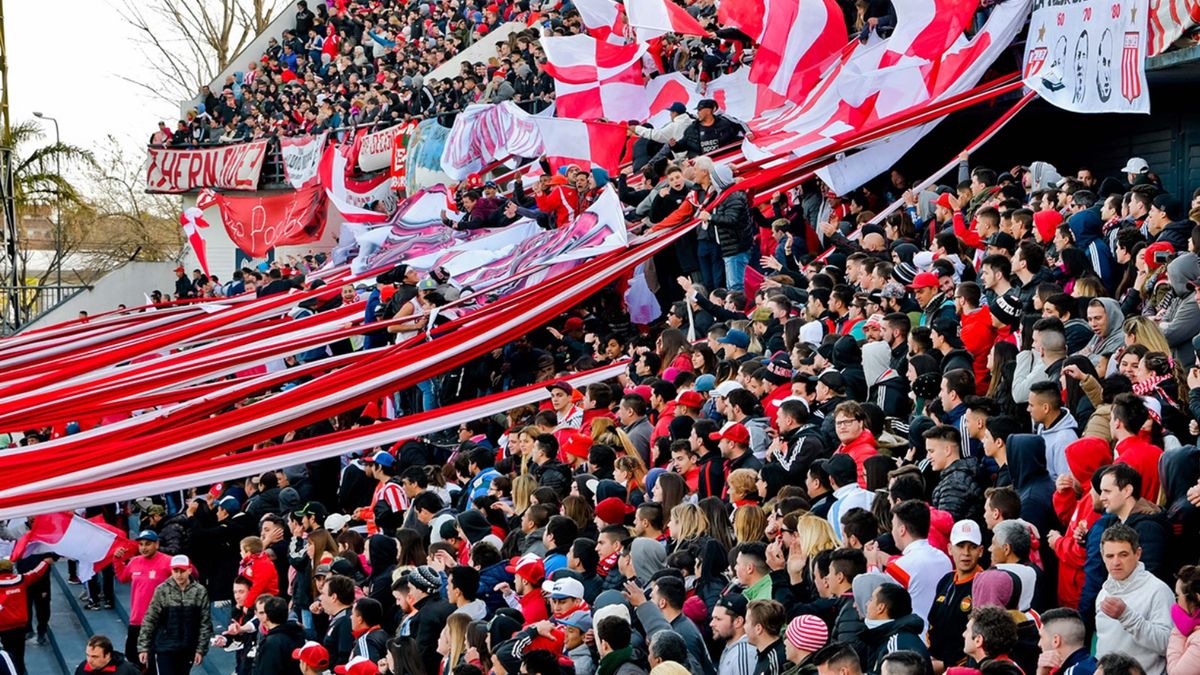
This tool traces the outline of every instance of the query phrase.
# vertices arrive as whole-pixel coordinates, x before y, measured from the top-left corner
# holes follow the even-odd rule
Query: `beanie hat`
[[[427,565],[423,565],[410,570],[406,575],[410,586],[414,587],[428,594],[431,594],[439,590],[442,584],[440,574],[431,567]]]
[[[1148,269],[1153,270],[1157,269],[1165,263],[1155,262],[1155,253],[1165,252],[1172,256],[1175,252],[1174,246],[1170,242],[1160,241],[1147,245],[1143,251],[1144,261]]]
[[[938,396],[940,388],[941,378],[939,373],[925,373],[917,377],[913,383],[913,392],[918,396],[926,400],[931,400]]]
[[[482,512],[476,509],[470,509],[460,514],[457,518],[457,524],[470,543],[474,544],[477,543],[485,537],[492,533],[492,529]]]
[[[623,500],[618,497],[608,497],[597,504],[595,511],[595,515],[605,522],[611,524],[623,524],[627,515],[632,507]]]
[[[914,264],[907,262],[902,262],[893,268],[892,278],[899,283],[905,286],[913,284],[918,270]]]
[[[1010,293],[997,296],[990,307],[992,315],[1003,324],[1011,327],[1015,326],[1019,323],[1022,312],[1022,305],[1018,296],[1014,293]]]
[[[796,649],[807,652],[816,652],[828,642],[828,628],[823,620],[813,615],[803,615],[795,618],[788,624],[785,635],[788,643]]]

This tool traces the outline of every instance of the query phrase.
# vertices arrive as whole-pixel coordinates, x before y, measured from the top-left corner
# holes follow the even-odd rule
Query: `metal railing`
[[[9,335],[19,332],[21,328],[68,302],[81,293],[93,289],[91,285],[26,285],[20,286],[0,285],[0,335]]]

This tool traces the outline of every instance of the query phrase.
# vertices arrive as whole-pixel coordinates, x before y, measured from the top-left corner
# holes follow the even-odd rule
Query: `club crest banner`
[[[1026,84],[1047,101],[1061,108],[1082,113],[1122,112],[1127,113],[1150,113],[1150,104],[1144,66],[1147,50],[1148,0],[1035,0],[1026,47],[1024,74]]]

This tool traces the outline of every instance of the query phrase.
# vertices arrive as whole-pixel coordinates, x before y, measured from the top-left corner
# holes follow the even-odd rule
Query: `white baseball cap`
[[[743,389],[742,385],[733,380],[728,380],[718,385],[712,394],[726,399],[732,391]]]
[[[347,515],[339,513],[329,514],[325,520],[324,525],[326,530],[335,534],[339,532],[351,521],[351,517]]]
[[[1139,157],[1132,157],[1127,162],[1125,166],[1121,169],[1122,172],[1138,174],[1148,172],[1149,168],[1148,162],[1144,159]]]
[[[970,542],[977,546],[982,544],[982,534],[979,526],[974,520],[960,520],[954,524],[950,534],[949,540],[952,545],[957,545],[963,542]]]
[[[189,557],[185,555],[176,555],[171,558],[170,563],[171,569],[191,569],[191,563]]]
[[[542,586],[542,590],[546,593],[553,599],[562,599],[571,598],[582,599],[584,596],[584,588],[582,584],[579,580],[569,577],[565,577],[552,581],[546,580]]]

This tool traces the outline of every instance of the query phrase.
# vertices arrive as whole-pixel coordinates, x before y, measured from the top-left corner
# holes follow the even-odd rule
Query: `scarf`
[[[616,566],[620,555],[620,551],[618,551],[611,554],[599,562],[597,568],[597,575],[603,578],[608,576],[609,572]]]
[[[601,658],[597,670],[597,675],[613,675],[619,667],[621,665],[632,660],[632,647],[628,646],[613,651]]]
[[[369,633],[375,630],[381,630],[380,626],[369,626],[359,630],[352,630],[352,637],[356,640],[364,635]]]
[[[1173,407],[1178,407],[1178,403],[1175,400],[1175,396],[1160,387],[1161,384],[1165,381],[1172,379],[1172,374],[1165,375],[1156,375],[1133,385],[1133,392],[1139,396],[1148,396],[1156,393],[1160,393],[1167,403]]]
[[[1171,605],[1171,617],[1174,624],[1181,634],[1186,638],[1198,627],[1200,627],[1200,612],[1193,613],[1189,613],[1177,604]]]

